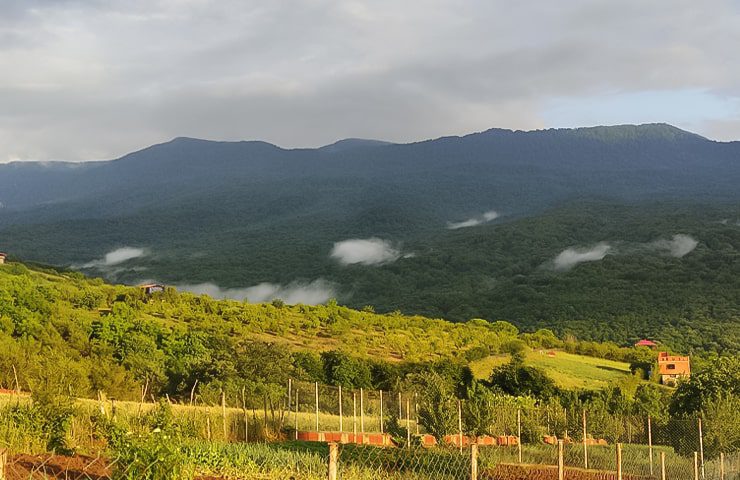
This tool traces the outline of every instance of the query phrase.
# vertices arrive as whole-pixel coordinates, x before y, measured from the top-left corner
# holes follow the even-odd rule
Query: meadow
[[[562,351],[537,349],[527,352],[525,364],[540,368],[562,389],[602,389],[617,382],[624,381],[631,377],[630,367],[629,363],[569,353]],[[510,361],[510,355],[493,355],[470,363],[473,374],[480,379],[487,379],[493,369]]]

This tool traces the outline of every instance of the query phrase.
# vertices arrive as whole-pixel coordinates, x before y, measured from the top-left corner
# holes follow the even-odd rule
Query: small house
[[[139,288],[143,290],[146,295],[151,295],[155,293],[160,293],[165,291],[165,286],[161,284],[150,283],[152,284],[148,284],[140,285]]]
[[[0,252],[0,264],[4,264],[6,260],[7,256],[7,254],[2,252]]]
[[[657,345],[657,343],[647,339],[643,339],[639,341],[633,346],[638,347],[642,347],[655,348]]]
[[[658,357],[658,366],[661,382],[663,385],[675,385],[680,379],[690,377],[690,360],[688,356],[677,356],[669,355],[668,352],[659,352]]]

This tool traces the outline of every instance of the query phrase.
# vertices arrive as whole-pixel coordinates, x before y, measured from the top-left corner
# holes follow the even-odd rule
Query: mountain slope
[[[152,278],[181,286],[210,282],[240,297],[249,286],[280,291],[322,279],[332,286],[325,293],[357,308],[370,303],[380,311],[400,310],[458,320],[506,318],[525,328],[549,326],[561,333],[626,342],[638,336],[660,336],[684,348],[737,349],[737,343],[721,334],[723,326],[737,321],[740,296],[739,227],[740,142],[714,142],[667,125],[642,125],[524,132],[495,129],[462,137],[449,137],[403,145],[352,139],[322,148],[287,150],[262,142],[215,142],[182,137],[111,161],[86,164],[0,164],[0,248],[22,258],[60,265],[92,265],[87,272],[130,283]],[[387,241],[397,260],[378,265],[343,265],[330,256],[335,242],[375,237]],[[612,250],[599,262],[584,263],[568,271],[553,271],[552,260],[569,248],[587,248],[604,241]],[[677,234],[689,235],[699,245],[683,259],[644,246],[669,241]],[[124,245],[141,249],[143,255],[112,266],[92,261]]]

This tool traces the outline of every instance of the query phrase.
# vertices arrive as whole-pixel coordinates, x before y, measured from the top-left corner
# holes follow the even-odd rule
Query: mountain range
[[[332,296],[353,307],[369,304],[382,311],[398,310],[460,320],[478,316],[491,320],[502,318],[526,328],[548,327],[560,332],[621,342],[650,333],[690,347],[737,348],[711,332],[711,340],[687,340],[674,322],[738,322],[740,298],[740,227],[740,142],[716,142],[665,124],[526,131],[495,129],[469,135],[402,144],[351,138],[317,149],[285,149],[259,141],[221,142],[180,137],[112,160],[80,163],[20,162],[0,165],[0,249],[25,260],[70,267],[128,284],[153,279],[212,294],[262,300],[275,296],[321,301]],[[681,257],[670,254],[682,239],[695,246]],[[560,269],[560,255],[577,260]],[[700,270],[706,277],[689,277]]]

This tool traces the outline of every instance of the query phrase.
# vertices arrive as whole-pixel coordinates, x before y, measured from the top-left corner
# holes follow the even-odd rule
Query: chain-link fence
[[[187,442],[146,455],[119,457],[112,453],[96,458],[9,455],[5,472],[24,471],[26,475],[11,473],[6,478],[55,478],[51,472],[65,472],[63,478],[161,478],[157,472],[182,471],[182,475],[211,474],[235,478],[327,478],[331,469],[329,444],[339,444],[334,462],[338,478],[356,479],[405,478],[470,478],[478,470],[480,478],[558,478],[558,464],[564,477],[585,476],[668,479],[689,480],[740,480],[740,456],[737,443],[738,419],[720,421],[710,418],[669,418],[653,419],[646,415],[608,413],[607,408],[567,409],[556,402],[535,403],[532,399],[492,398],[486,403],[467,401],[448,402],[431,407],[422,392],[347,389],[313,383],[291,381],[285,392],[233,396],[217,392],[210,404],[196,395],[192,405],[131,403],[100,400],[82,402],[67,434],[67,444],[87,452],[97,434],[91,426],[93,415],[110,419],[134,435],[147,435],[161,413],[160,406],[172,410],[169,421]],[[21,451],[40,451],[37,445],[15,439],[16,424],[7,419],[0,423],[3,445]],[[73,458],[75,465],[58,464]]]
[[[740,480],[740,452],[719,455],[715,458],[701,462],[698,453],[685,457],[663,448],[654,448],[654,466],[650,466],[650,450],[638,445],[589,446],[566,444],[561,440],[557,445],[512,445],[508,446],[471,444],[461,448],[448,445],[429,447],[410,445],[403,447],[377,447],[368,445],[287,443],[259,444],[200,442],[178,446],[176,457],[161,451],[114,458],[77,456],[0,454],[0,477],[4,480],[43,479],[90,480],[115,479],[240,479],[371,480],[392,479],[403,480],[532,479],[625,480],[638,479],[683,480]]]

